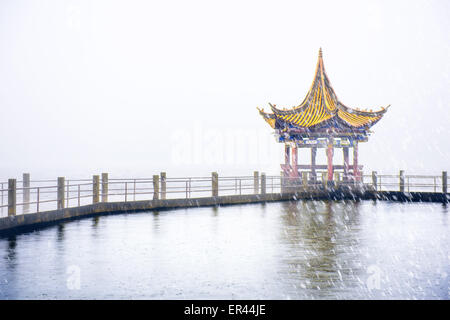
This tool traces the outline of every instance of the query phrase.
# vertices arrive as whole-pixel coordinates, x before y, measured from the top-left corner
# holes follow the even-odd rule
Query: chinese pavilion
[[[267,113],[262,109],[258,109],[263,118],[274,130],[278,142],[285,144],[285,163],[281,165],[283,176],[294,179],[300,179],[300,170],[306,170],[310,172],[312,181],[317,179],[317,170],[327,170],[326,176],[328,181],[333,181],[334,172],[338,170],[343,171],[343,181],[361,181],[362,166],[358,164],[358,143],[368,141],[368,137],[371,133],[370,128],[382,118],[389,106],[378,111],[354,109],[346,106],[338,100],[325,71],[322,55],[322,51],[320,48],[314,79],[309,91],[301,104],[290,109],[284,108],[280,109],[269,103],[272,113]],[[311,165],[298,165],[298,148],[311,148]],[[327,165],[316,165],[316,158],[317,148],[326,148]],[[333,165],[334,148],[343,148],[343,165]],[[353,148],[353,166],[349,164],[349,148]]]

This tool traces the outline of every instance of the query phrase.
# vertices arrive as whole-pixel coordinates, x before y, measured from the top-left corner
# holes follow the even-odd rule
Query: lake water
[[[73,221],[8,238],[0,238],[0,299],[275,299],[450,299],[450,229],[449,208],[441,204],[352,201],[331,202],[317,201],[291,201],[286,202],[203,208],[112,215]]]

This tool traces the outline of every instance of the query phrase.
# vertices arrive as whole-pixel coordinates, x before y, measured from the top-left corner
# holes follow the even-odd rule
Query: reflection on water
[[[300,289],[294,292],[294,298],[302,297],[309,298],[351,298],[362,294],[369,298],[374,296],[369,292],[365,292],[366,285],[363,280],[366,276],[366,266],[362,263],[361,258],[360,207],[360,202],[315,202],[305,201],[300,203],[290,202],[283,204],[283,210],[286,214],[281,216],[284,224],[283,233],[283,242],[290,244],[286,248],[286,256],[283,260],[283,270],[286,274],[285,285]]]
[[[14,268],[15,263],[16,249],[15,251],[16,245],[16,236],[9,236],[7,240],[7,248],[5,256],[6,264],[7,268],[12,269]]]
[[[286,202],[128,214],[105,216],[69,222],[25,234],[0,239],[0,299],[107,298],[196,299],[394,299],[449,299],[450,241],[448,208],[439,204],[417,204],[362,201],[325,202],[321,201],[292,201]]]

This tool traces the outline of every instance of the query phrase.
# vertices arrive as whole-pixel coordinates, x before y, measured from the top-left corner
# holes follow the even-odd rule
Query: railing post
[[[308,185],[308,172],[304,171],[302,173],[302,183],[304,188],[307,189]]]
[[[259,190],[259,173],[258,171],[254,171],[254,194],[258,194]]]
[[[23,173],[23,184],[22,182],[23,190],[23,213],[25,213],[29,212],[30,192],[30,174],[28,173]]]
[[[375,190],[375,191],[379,190],[377,188],[377,171],[372,171],[372,183]]]
[[[282,171],[280,171],[280,193],[283,193],[284,191],[285,180],[284,177],[284,172]]]
[[[218,173],[216,172],[212,172],[212,195],[213,197],[217,197],[218,195]]]
[[[36,203],[37,211],[35,211],[39,213],[40,207],[39,208],[40,200],[40,189],[39,187],[37,188]]]
[[[57,209],[63,209],[65,205],[65,178],[63,177],[58,177],[57,180]]]
[[[444,194],[448,193],[447,184],[448,177],[447,176],[447,171],[443,171],[442,174],[442,191]]]
[[[266,194],[266,175],[265,173],[261,173],[261,194],[264,195]]]
[[[153,175],[153,189],[154,191],[153,196],[153,200],[158,200],[159,198],[159,175]]]
[[[400,192],[404,192],[405,190],[405,181],[404,170],[400,170],[399,177],[399,188]]]
[[[16,214],[16,179],[8,179],[8,216],[15,216]]]
[[[3,183],[0,184],[1,186],[1,190],[2,188],[1,195],[1,204],[2,208],[1,209],[1,214],[3,210],[4,200],[3,187],[4,189]]]
[[[322,172],[322,182],[325,189],[327,189],[328,180],[327,177],[328,179],[327,174],[327,172]]]
[[[109,181],[108,173],[102,173],[102,180],[101,197],[101,201],[104,202],[108,202],[108,179]]]
[[[100,192],[100,179],[99,175],[93,175],[93,202],[94,204],[99,202],[100,196],[99,198]]]
[[[70,191],[70,180],[68,180],[64,183],[66,183],[66,200],[65,198],[66,202],[65,207],[67,207],[68,209],[69,205]]]
[[[338,187],[340,183],[340,174],[339,172],[335,172],[334,174],[335,186]]]
[[[161,199],[166,199],[166,172],[161,172],[160,174],[161,192]]]

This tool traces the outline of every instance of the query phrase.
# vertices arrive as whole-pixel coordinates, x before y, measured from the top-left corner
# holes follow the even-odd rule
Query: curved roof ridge
[[[391,105],[389,105],[385,107],[381,107],[381,110],[375,111],[368,111],[356,109],[348,107],[342,103],[343,102],[338,101],[338,108],[342,110],[353,114],[365,116],[372,116],[374,117],[382,115],[387,111],[390,106]]]
[[[318,72],[320,69],[320,62],[322,59],[322,51],[320,47],[319,51],[319,55],[318,60],[316,65],[315,74],[312,83],[308,92],[301,104],[298,106],[293,108],[293,110],[297,110],[303,108],[307,100],[310,101],[311,98],[311,94],[317,82],[317,78]]]
[[[314,98],[315,94],[317,90],[322,90],[322,97],[324,94],[323,90],[324,88],[324,81],[323,77],[324,71],[324,66],[322,56],[322,48],[319,49],[319,54],[314,77],[313,81],[309,90],[301,104],[297,106],[287,110],[283,110],[276,108],[276,106],[270,104],[271,108],[274,113],[284,115],[296,114],[310,107],[311,102]],[[334,92],[331,87],[332,94],[334,94]]]
[[[326,109],[327,108],[330,114],[334,115],[337,111],[336,105],[337,99],[335,96],[334,91],[330,85],[326,84],[325,80],[326,74],[324,69],[323,58],[322,60],[321,50],[320,52],[320,57],[319,57],[321,65],[321,70],[320,68],[321,74],[321,79],[323,96],[325,97],[327,93],[330,97],[330,93],[327,91],[331,91],[331,95],[332,103],[327,102],[324,98]],[[326,80],[329,82],[328,79]]]
[[[325,85],[330,92],[331,92],[332,96],[331,98],[333,99],[336,104],[339,101],[333,87],[331,86],[331,82],[328,77],[328,76],[324,67],[323,68],[323,78]],[[322,62],[323,64],[323,61]]]

